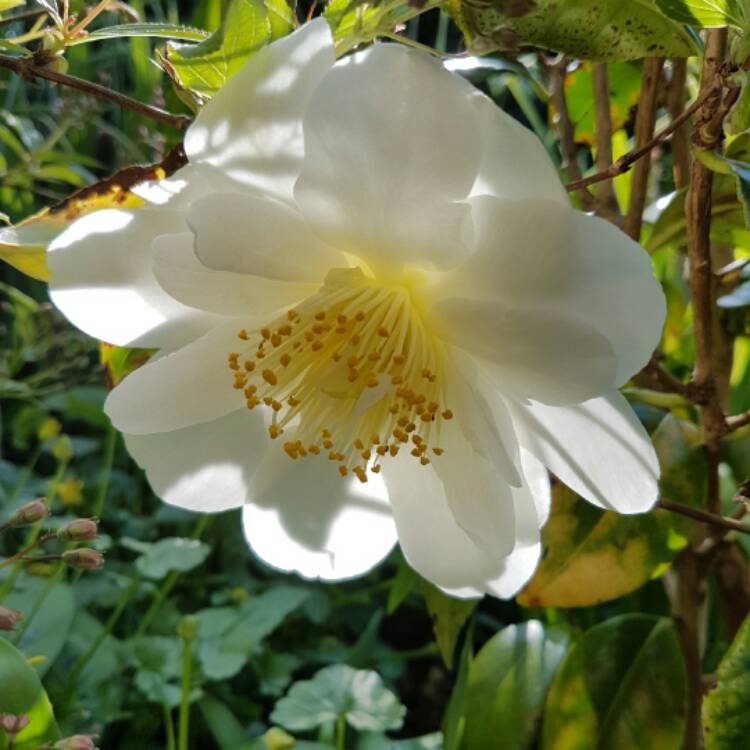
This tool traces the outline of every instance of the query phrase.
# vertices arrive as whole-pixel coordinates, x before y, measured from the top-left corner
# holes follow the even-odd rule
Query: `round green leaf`
[[[680,747],[684,722],[685,675],[681,652],[674,626],[669,619],[637,614],[617,617],[600,624],[587,631],[568,653],[552,683],[545,709],[541,750],[662,750]]]
[[[731,646],[724,656],[717,670],[717,686],[704,700],[702,713],[706,750],[736,750],[744,746],[750,733],[750,713],[747,708],[750,703],[750,616],[744,621]]]
[[[401,728],[405,710],[396,695],[386,688],[378,674],[368,670],[357,670],[345,665],[333,665],[318,671],[312,679],[298,682],[292,686],[285,697],[278,701],[271,716],[272,721],[292,731],[315,729],[343,717],[354,728],[361,731],[382,731]]]
[[[50,741],[56,740],[59,736],[51,705],[37,674],[27,663],[24,657],[17,649],[4,639],[0,639],[0,712],[28,716],[30,723],[22,732],[18,734],[14,743],[14,750],[33,750]],[[0,730],[0,750],[5,750],[7,744],[4,735]]]
[[[163,539],[153,544],[141,543],[142,554],[136,561],[136,567],[145,577],[153,579],[161,579],[172,571],[186,572],[200,565],[206,558],[210,552],[209,546],[197,540],[177,537]]]
[[[530,621],[524,624],[509,626],[499,632],[483,646],[471,664],[463,700],[464,704],[465,726],[461,746],[462,750],[496,750],[499,737],[503,737],[503,750],[522,750],[530,746],[536,732],[548,686],[567,648],[568,637],[564,631],[552,628],[546,630],[539,621]]]

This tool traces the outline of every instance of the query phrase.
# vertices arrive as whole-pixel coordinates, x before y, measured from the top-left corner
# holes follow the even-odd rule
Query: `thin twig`
[[[635,149],[642,149],[653,140],[657,113],[662,71],[664,63],[663,58],[652,58],[644,60],[642,72],[642,82],[635,124]],[[632,175],[630,197],[627,214],[624,221],[623,229],[635,241],[639,241],[643,219],[643,213],[646,201],[648,182],[651,166],[650,151],[646,157],[636,161]]]
[[[653,390],[657,390],[666,393],[675,393],[689,400],[693,400],[693,396],[690,389],[689,385],[684,383],[670,373],[661,366],[655,354],[642,370],[633,378],[636,383],[640,385],[639,380],[645,385]]]
[[[672,121],[677,121],[685,110],[685,89],[687,78],[687,60],[683,58],[674,58],[671,65],[671,78],[667,90],[666,107]],[[672,169],[675,186],[678,190],[687,186],[689,179],[690,155],[687,130],[684,123],[673,131],[671,142],[671,149],[673,165]]]
[[[750,526],[732,518],[723,516],[665,499],[661,499],[656,503],[656,507],[688,517],[694,520],[730,531],[734,531],[746,534],[750,534]]]
[[[737,415],[728,416],[725,421],[726,433],[730,433],[750,424],[750,411]]]
[[[570,181],[577,181],[581,179],[582,175],[577,159],[578,149],[574,135],[574,127],[569,114],[565,92],[565,81],[567,69],[567,58],[561,55],[556,61],[547,64],[549,79],[549,86],[550,100],[557,116],[555,122],[559,137],[559,143],[562,160],[561,167]],[[594,199],[587,189],[581,189],[579,196],[584,209],[588,211],[593,209]]]
[[[13,57],[0,54],[0,68],[5,68],[24,78],[34,77],[43,79],[69,87],[115,103],[124,108],[135,112],[151,119],[179,130],[185,129],[192,121],[189,117],[182,115],[176,115],[156,107],[144,103],[96,83],[46,68],[36,63],[33,58]]]
[[[664,142],[678,129],[689,120],[691,116],[701,108],[709,98],[716,95],[721,88],[717,86],[710,90],[704,90],[693,103],[677,118],[661,131],[648,143],[641,148],[632,151],[624,155],[605,169],[582,179],[565,185],[566,191],[571,192],[613,178],[628,171],[632,164],[651,152],[654,147]]]
[[[597,168],[602,170],[612,163],[612,127],[607,63],[594,63],[592,67],[592,74],[595,120],[596,160]],[[619,223],[619,210],[613,186],[610,182],[599,185],[595,195],[595,209],[597,215],[607,218],[615,223]]]

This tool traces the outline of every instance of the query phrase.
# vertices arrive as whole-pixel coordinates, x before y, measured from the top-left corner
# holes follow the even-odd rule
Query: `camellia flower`
[[[336,63],[329,28],[321,18],[258,52],[200,112],[184,138],[189,164],[171,178],[140,190],[148,205],[134,211],[105,210],[80,218],[53,242],[49,258],[52,299],[71,321],[93,336],[118,345],[156,347],[161,353],[114,388],[104,407],[158,494],[169,503],[206,513],[242,506],[245,535],[256,554],[276,568],[326,580],[353,577],[371,568],[399,541],[406,558],[422,575],[452,594],[512,596],[531,575],[540,554],[539,532],[549,509],[549,484],[545,466],[590,502],[624,512],[644,512],[656,500],[658,465],[647,435],[617,388],[644,365],[658,341],[665,303],[645,252],[612,225],[573,210],[544,149],[535,137],[462,79],[423,53],[395,44],[379,44]]]

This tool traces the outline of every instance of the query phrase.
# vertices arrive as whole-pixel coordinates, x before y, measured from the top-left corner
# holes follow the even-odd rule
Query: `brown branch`
[[[666,141],[669,137],[692,117],[705,103],[708,99],[720,92],[720,85],[714,90],[703,90],[693,104],[661,131],[648,143],[641,148],[632,151],[624,155],[606,168],[594,174],[577,181],[569,183],[564,187],[570,192],[613,178],[628,171],[633,164],[652,151],[654,147]]]
[[[185,129],[192,121],[189,117],[182,115],[176,115],[156,107],[144,103],[123,94],[119,93],[99,84],[66,74],[57,72],[38,64],[34,58],[13,57],[0,54],[0,68],[5,68],[24,78],[40,78],[87,93],[101,99],[115,103],[124,108],[179,130]]]
[[[714,361],[714,332],[716,328],[710,234],[713,172],[695,158],[691,167],[689,187],[685,202],[689,283],[693,310],[695,349],[695,366],[690,386],[701,404],[704,451],[707,463],[706,508],[702,512],[720,517],[719,470],[719,451],[721,436],[725,429],[725,421],[718,390]],[[677,564],[679,594],[675,614],[686,668],[687,684],[686,717],[682,750],[700,750],[703,746],[701,711],[703,695],[702,672],[703,633],[705,629],[705,607],[709,561],[699,550],[709,535],[704,527],[698,527],[692,537],[690,546],[681,554]],[[714,144],[720,136],[722,121],[716,121],[715,115],[720,106],[723,86],[721,73],[727,49],[727,29],[714,29],[706,33],[699,99],[703,104],[695,110],[693,144],[699,148]]]
[[[677,121],[685,110],[685,91],[687,76],[687,60],[683,58],[674,58],[671,65],[672,73],[667,92],[666,107],[673,122]],[[678,190],[687,186],[689,179],[690,155],[687,130],[684,123],[674,130],[671,141],[671,149],[673,165],[673,177],[675,186]]]
[[[735,431],[745,426],[750,424],[750,411],[743,414],[728,416],[725,421],[725,432],[727,433]]]
[[[677,394],[689,400],[693,400],[693,395],[688,384],[685,384],[662,367],[659,362],[656,353],[642,370],[633,377],[633,380],[637,385],[642,386],[665,393],[672,393]]]
[[[641,88],[635,124],[635,149],[642,149],[653,140],[664,62],[663,58],[647,58],[643,63]],[[624,221],[623,229],[633,240],[638,241],[640,236],[647,193],[648,182],[651,166],[650,151],[645,158],[638,160],[635,164],[632,176],[630,197],[627,214]]]
[[[612,128],[608,74],[608,69],[606,63],[594,63],[592,67],[592,77],[595,120],[596,162],[598,170],[602,170],[612,163]],[[616,198],[612,184],[608,182],[602,184],[597,188],[595,196],[595,206],[596,214],[606,218],[615,223],[619,223],[620,215]]]
[[[569,114],[565,93],[565,82],[568,60],[564,55],[554,62],[546,64],[549,76],[549,86],[550,100],[557,115],[555,124],[559,134],[559,143],[562,159],[561,167],[569,180],[576,181],[581,180],[582,174],[577,159],[578,147],[575,142],[574,127]],[[585,210],[593,210],[594,197],[585,189],[581,189],[579,196]]]
[[[665,499],[661,499],[656,502],[656,507],[688,517],[699,522],[723,529],[727,531],[733,531],[746,534],[750,534],[750,525],[745,524],[733,518],[712,513],[701,509],[688,506]]]

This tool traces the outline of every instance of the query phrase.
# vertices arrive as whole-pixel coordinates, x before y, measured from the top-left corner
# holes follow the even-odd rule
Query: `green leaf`
[[[345,665],[333,665],[319,670],[311,680],[300,681],[293,684],[285,697],[278,701],[271,715],[271,720],[292,731],[309,730],[326,725],[342,717],[354,728],[361,731],[382,731],[401,728],[405,711],[396,695],[385,688],[379,675],[370,670],[357,670]]]
[[[744,9],[734,0],[656,0],[657,5],[664,14],[679,22],[699,28],[706,28],[728,26],[736,26],[740,28],[746,28],[748,20],[744,18]]]
[[[135,561],[136,569],[147,578],[157,580],[162,578],[172,571],[186,572],[193,569],[202,563],[211,551],[209,546],[197,540],[187,538],[171,537],[162,539],[155,543],[139,542],[127,538],[122,540],[123,545],[142,553]]]
[[[40,746],[60,738],[50,702],[37,674],[27,663],[23,655],[6,640],[0,638],[0,714],[7,713],[18,715],[27,715],[30,720],[29,725],[17,736],[13,746],[15,750],[35,750]],[[7,746],[4,734],[0,730],[0,750],[4,750]]]
[[[517,17],[502,14],[492,6],[463,3],[462,9],[466,25],[480,37],[470,45],[479,51],[507,47],[509,36],[520,46],[528,45],[561,52],[580,59],[593,60],[634,60],[649,56],[684,57],[696,54],[696,47],[691,37],[679,24],[663,15],[650,0],[536,0],[531,11]]]
[[[685,680],[683,661],[675,629],[670,619],[635,613],[614,618],[589,629],[571,648],[553,680],[546,703],[541,746],[541,750],[662,750],[680,747],[684,723]]]
[[[532,745],[549,684],[567,649],[568,637],[564,631],[553,628],[546,629],[539,621],[530,621],[520,625],[512,625],[500,631],[484,645],[471,664],[464,696],[465,727],[461,747],[465,750],[497,750],[497,737],[503,737],[503,750],[524,750]]]
[[[744,745],[750,732],[750,713],[747,709],[750,702],[750,615],[745,620],[736,635],[732,644],[720,662],[717,672],[717,685],[704,699],[702,713],[706,750],[736,750]]]
[[[247,738],[243,727],[230,709],[223,703],[217,699],[206,695],[198,704],[200,711],[205,722],[221,750],[233,750],[242,745]]]
[[[404,740],[393,740],[383,734],[368,733],[361,735],[354,750],[444,750],[442,733],[434,733],[420,737],[412,738]],[[296,750],[298,746],[295,743],[292,750]]]
[[[24,4],[25,0],[0,0],[0,13],[5,11],[19,6]]]
[[[30,657],[41,657],[35,668],[42,678],[52,665],[63,647],[70,631],[75,614],[75,600],[71,587],[63,583],[56,584],[49,588],[49,580],[24,576],[7,597],[7,605],[28,615],[38,606],[37,610],[17,645],[20,649]]]
[[[427,581],[422,580],[421,587],[426,606],[430,615],[432,622],[437,644],[444,662],[447,668],[452,668],[454,652],[457,640],[463,626],[481,599],[456,599],[447,595]]]
[[[661,573],[687,543],[692,521],[676,517],[668,511],[656,510],[640,515],[624,515],[599,509],[579,498],[565,486],[558,483],[553,488],[553,503],[550,518],[542,532],[543,555],[534,576],[516,599],[523,606],[547,606],[568,607],[587,606],[614,599],[634,590]],[[688,505],[698,505],[702,496],[706,473],[698,428],[669,414],[654,432],[653,441],[661,466],[660,496]]]
[[[220,89],[231,75],[239,70],[250,56],[272,39],[272,25],[263,0],[231,0],[219,29],[206,40],[194,46],[180,45],[168,45],[164,62],[167,71],[182,88],[187,89],[202,97],[210,97]],[[278,25],[278,13],[274,19]]]
[[[277,586],[258,596],[253,596],[243,602],[240,607],[215,607],[202,610],[196,614],[199,622],[199,632],[197,650],[198,659],[207,678],[211,680],[222,680],[233,676],[241,670],[249,658],[256,652],[263,640],[279,626],[287,616],[304,604],[311,594],[307,589],[288,586]]]
[[[111,26],[102,28],[77,38],[72,39],[67,46],[74,46],[114,38],[146,37],[199,42],[206,40],[211,34],[203,30],[179,25],[165,23],[132,23]]]
[[[339,41],[351,36],[355,36],[363,41],[373,38],[382,16],[381,9],[377,7],[377,3],[371,4],[355,0],[332,0],[327,4],[324,14],[333,31],[334,40]]]

